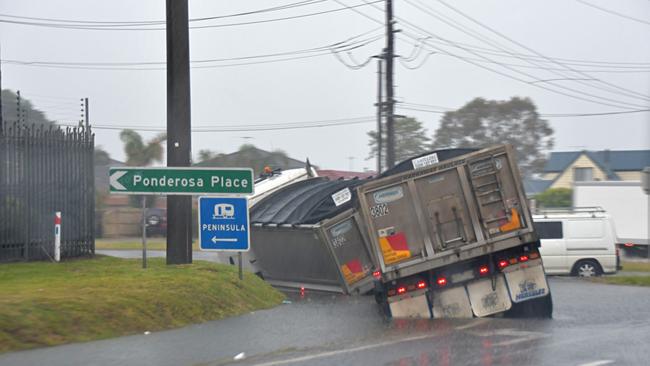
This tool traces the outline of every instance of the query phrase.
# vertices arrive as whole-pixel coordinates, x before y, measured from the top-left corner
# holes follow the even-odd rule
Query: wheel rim
[[[578,273],[580,277],[590,277],[595,276],[596,272],[595,268],[592,264],[588,263],[583,263],[579,268],[579,269]]]

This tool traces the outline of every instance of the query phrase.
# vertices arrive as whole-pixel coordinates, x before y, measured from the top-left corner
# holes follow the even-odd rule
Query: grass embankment
[[[150,259],[148,269],[142,270],[140,261],[99,256],[94,259],[81,259],[58,263],[21,263],[0,265],[0,352],[92,340],[179,327],[189,324],[222,318],[278,305],[284,296],[256,276],[247,273],[241,285],[235,267],[198,261],[191,265],[166,266],[163,259]]]
[[[634,275],[629,275],[621,274],[614,276],[608,276],[597,278],[596,281],[604,283],[620,285],[646,286],[650,286],[650,263],[646,262],[622,262],[622,272],[648,272],[647,275],[640,274]]]
[[[96,250],[142,250],[142,244],[141,239],[135,238],[129,239],[97,239],[95,244]],[[147,238],[147,250],[166,250],[166,239],[157,237],[156,238]],[[193,241],[193,250],[198,251],[199,249],[197,241]]]
[[[623,262],[622,265],[623,268],[622,271],[629,272],[650,272],[650,262],[645,261],[647,262]]]

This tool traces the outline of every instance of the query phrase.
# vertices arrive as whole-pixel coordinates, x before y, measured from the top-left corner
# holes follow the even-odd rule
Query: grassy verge
[[[647,262],[624,262],[622,263],[623,271],[638,272],[650,272],[650,262],[645,261]]]
[[[141,239],[133,238],[131,239],[97,239],[95,245],[97,250],[142,250],[142,244]],[[166,239],[157,237],[158,238],[147,238],[147,250],[166,250]],[[199,249],[197,241],[193,241],[193,250],[198,251]]]
[[[610,277],[603,277],[595,279],[596,282],[612,284],[621,285],[646,286],[650,286],[650,276],[612,276]]]
[[[73,260],[57,264],[44,262],[7,264],[0,265],[0,352],[99,339],[178,327],[193,323],[223,318],[277,305],[282,301],[283,295],[252,274],[245,275],[243,283],[239,282],[236,268],[228,266],[198,261],[191,265],[166,266],[163,259],[150,259],[150,268],[142,270],[140,261],[99,256],[94,259]]]

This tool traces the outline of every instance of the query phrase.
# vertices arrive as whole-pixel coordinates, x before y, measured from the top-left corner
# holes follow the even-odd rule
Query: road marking
[[[600,360],[598,361],[597,361],[581,364],[577,366],[598,366],[610,364],[614,362],[615,361],[609,360]]]
[[[427,334],[425,335],[417,336],[391,341],[345,349],[325,352],[318,354],[298,357],[290,359],[280,360],[257,364],[254,366],[270,366],[281,365],[305,361],[309,361],[315,359],[361,351],[376,348],[425,339],[435,337],[435,335]]]
[[[489,322],[490,319],[486,318],[481,318],[477,320],[465,325],[455,327],[456,330],[463,330],[467,329]]]

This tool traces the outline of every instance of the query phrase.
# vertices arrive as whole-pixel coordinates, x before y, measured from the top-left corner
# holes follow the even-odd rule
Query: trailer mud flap
[[[433,292],[433,314],[434,318],[473,318],[470,302],[464,285],[452,288]]]
[[[545,296],[550,293],[543,268],[541,260],[536,260],[526,263],[522,263],[508,267],[504,270],[508,287],[512,301],[516,303]]]
[[[431,313],[425,290],[417,294],[417,295],[398,298],[389,298],[389,305],[392,317],[395,318],[431,318]]]
[[[512,305],[504,277],[500,274],[494,277],[482,279],[468,284],[467,289],[472,309],[474,313],[477,317],[483,317],[509,310]]]

